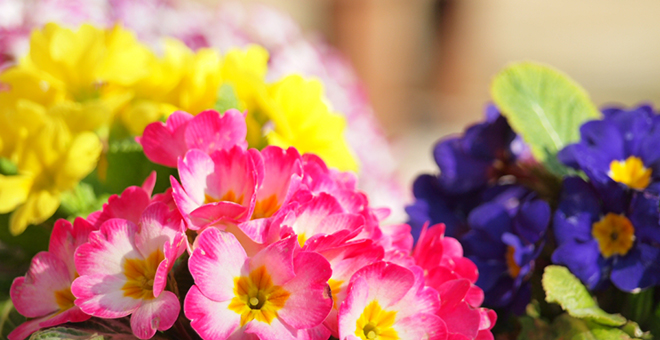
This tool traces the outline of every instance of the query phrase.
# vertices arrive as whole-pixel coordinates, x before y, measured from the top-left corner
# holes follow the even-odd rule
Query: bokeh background
[[[468,124],[481,119],[483,106],[489,101],[489,83],[494,74],[509,62],[521,60],[534,60],[549,64],[563,71],[584,86],[598,106],[610,104],[634,105],[644,101],[658,104],[660,94],[660,2],[652,0],[623,1],[611,0],[555,0],[551,1],[533,0],[252,0],[274,6],[290,14],[311,35],[318,32],[347,56],[364,82],[376,114],[393,146],[393,151],[399,165],[399,179],[408,187],[417,173],[436,170],[431,155],[432,145],[442,136],[459,132]]]

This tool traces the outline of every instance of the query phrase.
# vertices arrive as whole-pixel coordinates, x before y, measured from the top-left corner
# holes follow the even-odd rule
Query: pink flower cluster
[[[297,150],[270,146],[261,150],[247,149],[244,114],[232,109],[222,114],[208,110],[195,116],[182,112],[173,113],[165,123],[152,123],[138,140],[150,161],[178,168],[179,179],[171,178],[172,189],[152,197],[155,173],[140,187],[130,187],[120,195],[111,197],[102,210],[76,222],[57,221],[49,250],[36,256],[27,275],[16,279],[10,293],[18,311],[31,319],[13,332],[9,339],[21,339],[40,328],[97,317],[114,318],[129,316],[133,333],[141,339],[151,338],[157,330],[168,330],[179,318],[181,307],[192,328],[204,339],[328,339],[331,335],[340,339],[494,339],[490,331],[497,317],[492,310],[480,308],[484,292],[474,285],[478,276],[476,266],[463,256],[461,245],[454,238],[444,237],[444,224],[425,229],[414,249],[409,225],[379,225],[389,211],[370,207],[366,195],[357,190],[355,175],[329,169],[319,157],[310,154],[300,155]],[[186,293],[177,289],[172,270],[177,260],[184,261],[195,283]]]

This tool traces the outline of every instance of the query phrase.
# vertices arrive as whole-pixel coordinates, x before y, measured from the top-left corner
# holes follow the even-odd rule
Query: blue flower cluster
[[[613,109],[603,109],[604,119],[585,123],[581,128],[581,141],[568,146],[558,154],[559,159],[568,166],[585,172],[588,182],[578,177],[570,177],[565,179],[553,226],[558,246],[552,256],[553,262],[566,266],[591,289],[598,289],[611,281],[618,289],[631,292],[660,284],[660,220],[658,195],[660,187],[660,117],[648,106],[641,106],[631,110]]]
[[[530,286],[528,280],[533,270],[535,262],[544,244],[543,240],[551,215],[550,206],[533,192],[517,183],[517,177],[526,174],[521,164],[529,161],[529,150],[492,104],[487,108],[485,121],[468,128],[463,135],[442,140],[434,148],[434,157],[440,171],[438,175],[423,175],[417,178],[413,186],[415,202],[406,208],[413,231],[413,235],[417,235],[425,222],[446,224],[446,235],[458,238],[464,247],[465,255],[477,265],[480,275],[477,284],[485,293],[484,305],[496,308],[509,308],[521,314],[530,298]]]
[[[477,285],[485,291],[484,306],[508,309],[517,313],[523,312],[531,296],[529,280],[542,249],[547,244],[546,231],[551,221],[556,244],[547,260],[567,267],[593,291],[612,284],[622,291],[633,292],[660,285],[660,116],[648,105],[628,110],[613,108],[603,109],[603,119],[586,122],[580,129],[581,139],[560,151],[557,156],[562,163],[584,175],[563,177],[561,188],[554,191],[554,199],[540,198],[536,188],[529,185],[537,174],[529,170],[543,167],[530,161],[529,151],[494,106],[488,106],[485,121],[468,128],[463,135],[442,140],[435,146],[434,155],[440,174],[419,176],[412,187],[416,202],[406,208],[414,234],[427,222],[447,224],[447,235],[457,238],[463,245],[466,256],[476,264],[480,273]],[[548,178],[535,178],[540,183]]]

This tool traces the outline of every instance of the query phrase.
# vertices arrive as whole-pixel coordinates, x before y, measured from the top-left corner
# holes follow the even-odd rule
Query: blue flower
[[[521,138],[516,135],[508,124],[505,118],[500,114],[495,106],[489,105],[486,110],[486,121],[473,125],[466,130],[463,136],[444,139],[437,144],[434,150],[434,157],[441,174],[438,178],[439,183],[447,193],[458,194],[470,192],[496,180],[501,176],[507,173],[508,168],[512,165],[521,154],[526,154],[528,150]]]
[[[558,154],[560,161],[571,167],[584,171],[596,187],[611,187],[609,183],[619,183],[623,188],[649,192],[656,194],[660,193],[660,116],[656,115],[650,106],[640,106],[630,110],[611,108],[603,110],[604,119],[587,122],[580,127],[581,140],[577,143],[569,145]]]
[[[642,192],[632,192],[628,190],[620,190],[616,184],[610,184],[610,190],[595,187],[578,177],[569,177],[564,180],[560,201],[554,216],[554,231],[558,246],[552,256],[552,262],[566,266],[591,289],[598,289],[610,281],[621,290],[630,292],[658,285],[660,281],[660,231],[658,206],[659,202],[657,198]]]
[[[460,240],[466,255],[477,265],[480,275],[476,284],[485,291],[484,306],[495,308],[506,308],[518,314],[522,313],[530,298],[530,285],[528,280],[534,268],[534,264],[543,247],[543,238],[550,220],[551,211],[549,205],[544,201],[537,198],[536,194],[520,186],[513,185],[493,187],[483,197],[489,197],[486,202],[477,207],[470,212],[467,222],[469,230]]]

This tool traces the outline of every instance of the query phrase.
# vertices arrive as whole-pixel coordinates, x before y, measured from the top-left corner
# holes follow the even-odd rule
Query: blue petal
[[[488,259],[494,259],[499,261],[503,261],[507,246],[498,239],[493,239],[486,231],[474,229],[476,230],[471,230],[460,239],[462,245],[466,256],[476,256],[485,260]]]
[[[550,206],[545,201],[538,199],[534,199],[532,200],[525,200],[520,207],[518,213],[515,217],[513,223],[513,230],[527,242],[530,243],[536,243],[544,235],[550,220]]]
[[[590,289],[594,288],[598,284],[602,278],[602,274],[604,270],[599,263],[600,253],[597,242],[594,240],[585,243],[569,242],[565,243],[560,246],[552,253],[552,263],[564,265]]]
[[[508,268],[505,263],[489,260],[483,260],[479,258],[468,257],[474,262],[478,269],[479,273],[479,277],[476,284],[478,286],[486,292],[490,290],[503,278],[509,278],[509,286],[513,285],[513,281],[508,274]]]
[[[462,147],[461,139],[453,138],[439,143],[434,150],[434,154],[435,160],[440,169],[440,175],[439,180],[442,185],[448,192],[457,193],[462,193],[473,190],[488,183],[490,178],[491,168],[494,158],[478,158],[473,155],[466,152]]]
[[[634,196],[630,205],[630,213],[629,218],[635,230],[635,237],[642,242],[655,243],[660,243],[660,222],[659,205],[660,203],[658,199],[642,193],[637,193]]]
[[[660,282],[660,249],[643,243],[637,243],[629,252],[626,256],[620,257],[614,262],[610,278],[613,284],[618,288],[624,291],[631,292],[637,289],[644,289],[649,287],[658,285]]]
[[[468,225],[473,229],[485,231],[493,240],[500,240],[503,233],[511,231],[511,219],[505,208],[501,204],[490,202],[481,205],[471,211],[468,217]]]

